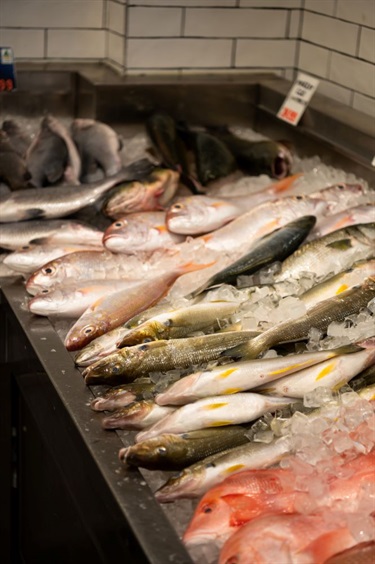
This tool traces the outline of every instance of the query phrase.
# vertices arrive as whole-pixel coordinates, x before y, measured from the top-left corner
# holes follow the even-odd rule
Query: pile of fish
[[[196,556],[224,564],[280,561],[322,564],[344,549],[373,555],[375,539],[372,511],[375,493],[373,487],[375,430],[374,399],[375,333],[375,246],[374,193],[364,182],[314,178],[315,171],[297,170],[288,143],[249,141],[226,130],[193,129],[159,112],[146,122],[146,130],[159,158],[154,167],[146,157],[125,168],[121,165],[119,138],[108,126],[87,120],[74,120],[69,134],[51,115],[44,119],[39,135],[23,153],[30,176],[22,178],[35,186],[23,188],[0,170],[2,179],[15,191],[0,198],[0,247],[8,252],[2,264],[25,278],[29,312],[55,319],[67,318],[69,327],[63,341],[68,351],[77,351],[75,361],[88,385],[105,385],[107,389],[92,401],[91,409],[104,412],[103,429],[137,430],[133,442],[118,453],[124,464],[155,472],[174,472],[154,493],[163,504],[184,498],[200,500],[183,538],[193,555],[196,545],[213,548],[213,556]],[[90,206],[98,217],[114,221],[103,230],[67,217]],[[97,135],[105,132],[104,150],[97,152]],[[99,167],[104,178],[88,183]],[[65,154],[59,163],[50,155]]]

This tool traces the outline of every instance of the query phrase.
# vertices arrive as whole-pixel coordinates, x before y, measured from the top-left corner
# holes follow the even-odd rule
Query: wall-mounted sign
[[[11,47],[0,47],[0,92],[7,91],[13,91],[16,87],[16,81],[13,50]]]
[[[288,94],[277,115],[281,119],[293,125],[297,125],[308,105],[319,84],[319,80],[304,73],[299,73],[293,85]]]

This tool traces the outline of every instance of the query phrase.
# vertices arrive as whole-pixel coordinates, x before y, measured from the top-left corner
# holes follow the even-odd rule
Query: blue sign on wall
[[[13,49],[10,47],[0,47],[0,92],[7,91],[13,91],[16,87],[16,80],[14,62]]]

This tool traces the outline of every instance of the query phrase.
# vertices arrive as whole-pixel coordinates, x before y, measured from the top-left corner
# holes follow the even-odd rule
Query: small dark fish
[[[126,384],[108,389],[104,394],[92,400],[90,407],[95,411],[113,411],[121,407],[125,407],[131,403],[140,401],[146,399],[151,399],[156,393],[156,384],[149,378],[138,378],[136,381]]]
[[[116,132],[109,126],[101,122],[90,119],[75,119],[71,126],[72,137],[78,148],[82,162],[82,177],[84,180],[88,173],[92,171],[93,165],[99,166],[107,177],[117,174],[122,166],[121,160],[119,152],[122,147],[122,143]]]
[[[31,176],[27,169],[25,160],[17,153],[5,131],[0,130],[0,180],[7,184],[11,190],[17,190],[27,188],[27,182]]]
[[[40,132],[29,147],[26,154],[26,160],[27,166],[32,178],[31,183],[36,187],[51,186],[56,184],[63,179],[65,170],[68,164],[69,158],[68,149],[64,140],[51,129],[51,123],[55,118],[49,115],[44,117],[41,123]]]
[[[102,420],[102,427],[107,430],[114,429],[127,429],[131,430],[136,429],[144,429],[156,423],[166,416],[172,413],[175,409],[174,407],[160,406],[151,399],[134,402],[113,412],[110,416],[106,417]]]
[[[7,134],[9,141],[16,152],[20,157],[24,158],[27,150],[31,143],[31,137],[25,133],[15,120],[11,119],[8,120],[4,120],[2,126],[2,130]]]
[[[266,174],[273,178],[282,179],[290,174],[293,158],[287,142],[267,140],[254,142],[243,139],[233,134],[228,130],[221,130],[218,129],[210,131],[225,144],[235,157],[239,168],[247,174],[254,175]]]
[[[206,186],[209,182],[229,175],[237,169],[236,159],[224,143],[214,136],[207,132],[201,131],[194,131],[190,130],[186,127],[179,127],[178,131],[182,138],[193,152],[195,157],[196,168],[198,179],[203,186]]]
[[[119,455],[120,460],[129,465],[142,467],[152,470],[180,470],[202,459],[232,447],[242,445],[249,441],[247,436],[248,428],[244,426],[231,425],[226,427],[198,430],[175,434],[162,434],[157,437],[149,439],[120,450]]]
[[[235,284],[239,275],[248,275],[252,274],[276,261],[282,261],[295,251],[304,240],[316,222],[315,216],[304,216],[291,222],[260,239],[251,249],[248,253],[230,265],[215,274],[188,297],[194,297],[210,287],[222,284]]]
[[[177,125],[174,119],[165,112],[155,112],[146,121],[146,130],[155,148],[158,153],[163,164],[167,167],[179,172],[181,176],[181,181],[194,193],[201,193],[198,189],[198,184],[189,174],[185,147],[177,131]]]

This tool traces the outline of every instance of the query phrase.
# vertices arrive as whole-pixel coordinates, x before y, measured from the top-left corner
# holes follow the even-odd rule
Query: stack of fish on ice
[[[34,296],[26,304],[31,313],[72,319],[64,344],[69,351],[79,351],[75,359],[88,383],[114,386],[91,402],[93,410],[114,412],[103,418],[103,429],[136,429],[135,444],[120,450],[120,457],[126,464],[153,470],[179,470],[155,493],[160,502],[203,496],[183,540],[190,546],[200,543],[222,547],[220,563],[270,562],[283,552],[287,562],[323,563],[342,549],[373,554],[375,537],[370,500],[374,503],[374,363],[375,233],[373,193],[366,184],[319,163],[293,159],[288,145],[266,140],[248,141],[244,136],[226,131],[193,130],[160,112],[149,118],[146,129],[160,160],[155,167],[146,158],[123,168],[118,137],[108,126],[89,120],[74,120],[70,133],[53,117],[44,118],[39,135],[23,149],[23,165],[10,171],[0,163],[0,176],[14,191],[1,197],[0,247],[9,251],[3,263],[27,279],[26,290]],[[65,217],[94,207],[94,221],[116,220],[104,230]],[[4,122],[2,142],[10,144],[15,127]],[[97,174],[105,177],[88,183]]]

